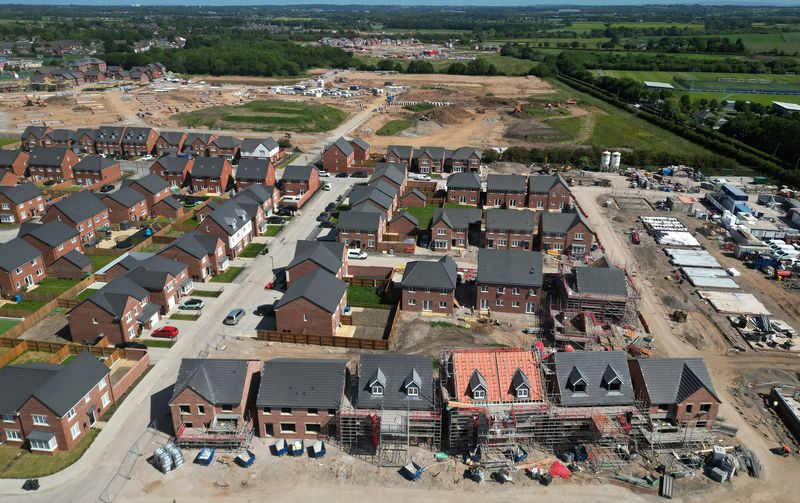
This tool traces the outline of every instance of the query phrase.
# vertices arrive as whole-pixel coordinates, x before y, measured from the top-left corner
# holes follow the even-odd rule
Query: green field
[[[387,122],[377,130],[375,134],[381,136],[392,136],[397,134],[411,127],[412,125],[412,121],[408,119],[395,119]]]
[[[187,127],[203,127],[222,129],[248,129],[256,131],[271,131],[322,132],[333,129],[343,122],[347,115],[344,111],[328,105],[300,102],[292,102],[277,100],[257,100],[243,105],[217,106],[195,111],[176,114],[173,118],[181,125]]]
[[[767,52],[773,50],[782,51],[788,54],[793,54],[800,51],[800,32],[789,32],[781,33],[777,31],[771,33],[734,33],[718,35],[697,35],[703,38],[720,37],[724,37],[734,41],[741,38],[747,50],[754,52]],[[662,37],[654,36],[648,36],[640,38],[643,40],[652,39],[659,39]]]
[[[694,23],[672,22],[667,21],[663,22],[632,22],[625,22],[611,23],[611,27],[615,28],[620,27],[659,28],[664,28],[675,27],[701,30],[705,27],[703,23]],[[605,29],[606,25],[603,21],[574,21],[567,27],[561,27],[548,30],[552,32],[557,31],[573,31],[577,33],[583,33],[588,32],[594,29]]]
[[[46,295],[54,298],[60,295],[77,284],[79,280],[61,279],[50,277],[40,282],[36,288],[30,291],[33,293],[40,295]]]
[[[358,307],[371,308],[391,309],[392,305],[391,303],[385,301],[377,292],[376,288],[364,286],[354,286],[352,285],[347,287],[347,298],[350,305]]]

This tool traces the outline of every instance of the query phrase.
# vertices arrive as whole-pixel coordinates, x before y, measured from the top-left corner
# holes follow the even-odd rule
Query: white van
[[[367,253],[358,248],[352,248],[354,249],[349,249],[347,255],[348,259],[354,259],[363,260],[367,258],[368,257]]]

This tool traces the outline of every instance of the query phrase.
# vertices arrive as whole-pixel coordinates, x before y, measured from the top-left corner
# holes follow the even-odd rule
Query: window
[[[305,424],[305,433],[309,435],[312,435],[321,433],[321,428],[320,424]]]
[[[70,431],[72,439],[73,439],[77,438],[80,434],[80,425],[81,424],[77,423],[71,427]]]
[[[103,390],[106,386],[106,378],[103,378],[98,384],[98,390]]]
[[[522,387],[516,390],[516,394],[517,398],[528,398],[529,394],[529,392],[528,388]]]
[[[412,286],[409,286],[408,288],[408,292],[413,293],[417,292],[416,291],[416,287]]]
[[[445,301],[440,301],[439,304],[439,308],[442,309],[447,309],[448,307],[448,303]]]
[[[383,394],[383,386],[377,385],[373,385],[375,386],[372,386],[371,394],[374,395],[382,396]]]
[[[692,413],[693,409],[693,404],[687,404],[685,408],[685,411],[688,415],[688,413]]]
[[[707,421],[697,421],[696,426],[698,428],[706,428],[708,423]]]
[[[576,233],[573,239],[573,240],[578,241],[582,241],[584,238],[584,234],[582,233]]]
[[[36,450],[53,451],[57,446],[57,442],[54,436],[47,441],[35,440],[30,440],[31,448],[32,450]]]
[[[504,301],[501,299],[497,299],[496,302],[496,306],[498,307],[502,307],[504,305]]]
[[[14,422],[15,418],[15,416],[10,414],[3,414],[2,418],[3,422]]]
[[[292,413],[292,409],[290,408],[281,408],[281,415],[291,415]]]
[[[269,407],[263,407],[262,410],[262,414],[265,415],[271,415],[271,408]]]
[[[669,411],[670,407],[670,404],[659,404],[658,406],[658,410],[661,411]]]
[[[705,413],[707,413],[711,411],[711,405],[713,404],[707,403],[705,404],[701,404],[700,407],[700,412]]]
[[[67,412],[66,417],[69,420],[73,419],[76,415],[75,409],[73,408],[72,408]]]
[[[46,415],[41,415],[33,414],[32,416],[33,424],[36,425],[48,426],[48,420]]]
[[[407,389],[407,395],[411,397],[417,397],[419,394],[419,388],[415,386],[409,386]]]
[[[89,402],[91,398],[90,393],[88,393],[84,396],[83,401],[84,399],[84,403],[88,403]]]
[[[303,314],[303,320],[304,322],[308,322],[308,316],[307,314]]]
[[[190,407],[190,405],[179,405],[179,413],[182,415],[187,415],[191,414]]]
[[[309,408],[307,411],[307,415],[312,416],[317,416],[318,414],[318,409],[316,408]]]
[[[408,300],[408,305],[413,306],[417,305],[416,304],[416,299],[411,298],[411,299]]]
[[[500,294],[505,294],[506,292],[506,288],[504,287],[498,287],[497,289],[497,293]]]
[[[200,415],[205,415],[205,409],[204,405],[199,405],[198,403],[197,408],[197,414]]]
[[[520,245],[520,241],[518,240],[512,240],[511,242],[511,246],[514,247],[519,247]]]
[[[233,410],[233,405],[229,404],[225,404],[221,406],[221,410],[224,412],[232,412]]]
[[[488,286],[482,285],[481,285],[480,289],[481,293],[488,293],[489,290]]]
[[[518,287],[514,287],[512,290],[512,295],[519,295],[520,293],[520,289]]]
[[[5,430],[6,438],[9,441],[22,441],[22,439],[19,431],[17,430],[7,430],[9,429]]]
[[[480,389],[475,389],[477,390],[473,390],[473,399],[480,400],[485,399],[485,391]]]
[[[336,414],[336,409],[328,409],[327,411],[328,415],[333,416]]]
[[[537,200],[536,207],[539,209],[543,209],[544,207],[544,202],[540,200],[538,202]]]
[[[585,393],[586,391],[586,383],[584,382],[578,382],[580,383],[575,383],[573,386],[573,391],[576,393]]]
[[[445,236],[446,234],[446,229],[439,228],[438,230],[437,228],[437,235],[440,236]]]
[[[97,325],[98,324],[98,320],[94,317],[92,317],[92,323],[93,325]]]
[[[441,289],[440,290],[440,295],[447,295],[448,293],[447,289],[443,289],[445,288]]]
[[[519,308],[520,304],[519,301],[512,301],[512,307],[515,308]]]
[[[125,314],[125,318],[127,322],[130,322],[132,318],[130,311]]]
[[[296,432],[296,428],[295,423],[280,423],[280,433],[285,434],[295,434]]]

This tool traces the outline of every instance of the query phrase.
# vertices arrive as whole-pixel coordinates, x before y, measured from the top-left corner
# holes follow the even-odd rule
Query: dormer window
[[[415,386],[409,386],[407,389],[407,395],[410,397],[415,397],[419,396],[419,388]]]
[[[610,392],[619,392],[621,388],[622,382],[621,378],[614,368],[609,365],[605,369],[602,380],[602,385]]]
[[[422,383],[422,379],[416,369],[412,368],[410,372],[406,377],[403,384],[407,397],[418,397],[420,389]]]
[[[573,367],[573,368],[569,375],[568,379],[567,386],[573,393],[578,394],[586,394],[587,382],[585,378],[577,367]]]
[[[529,396],[529,391],[526,387],[522,387],[518,389],[517,388],[516,394],[517,398],[528,398]]]
[[[480,389],[477,389],[473,390],[472,395],[473,399],[477,400],[481,400],[485,399],[485,390]]]
[[[485,379],[479,371],[475,369],[470,379],[469,384],[469,389],[473,400],[486,400],[487,383]]]
[[[371,391],[372,395],[375,395],[382,396],[384,392],[384,390],[383,386],[377,385],[373,385]]]
[[[387,383],[385,374],[383,372],[380,367],[377,367],[375,372],[369,381],[369,388],[372,396],[384,396],[384,389]]]
[[[531,385],[525,373],[519,368],[517,368],[512,378],[511,385],[511,393],[519,399],[527,399],[530,395]]]

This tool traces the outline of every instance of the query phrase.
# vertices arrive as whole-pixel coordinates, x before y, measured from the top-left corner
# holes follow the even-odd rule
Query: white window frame
[[[526,387],[521,387],[516,390],[516,397],[519,398],[528,398],[529,396],[529,391]]]
[[[418,397],[419,395],[419,388],[415,386],[409,386],[407,389],[407,395],[410,397]]]
[[[67,421],[68,420],[72,420],[76,415],[76,413],[74,408],[73,406],[66,414]]]
[[[483,390],[473,390],[472,394],[472,398],[476,400],[483,400],[486,398],[485,391]]]
[[[70,429],[71,438],[74,440],[75,439],[81,434],[80,425],[80,423],[75,423]]]
[[[379,396],[383,396],[384,392],[384,387],[379,385],[373,385],[371,388],[371,394],[374,395]]]
[[[6,429],[5,434],[7,441],[17,441],[21,442],[23,440],[21,434],[22,433],[18,430],[14,430]]]
[[[42,426],[49,426],[49,424],[48,419],[46,415],[32,414],[32,419],[33,425]]]
[[[57,446],[57,441],[55,437],[52,437],[46,444],[40,441],[30,440],[31,446],[31,450],[47,451],[51,452],[55,450]],[[44,447],[40,447],[41,444]]]
[[[101,402],[103,407],[107,407],[110,403],[110,399],[107,391],[101,398]]]

